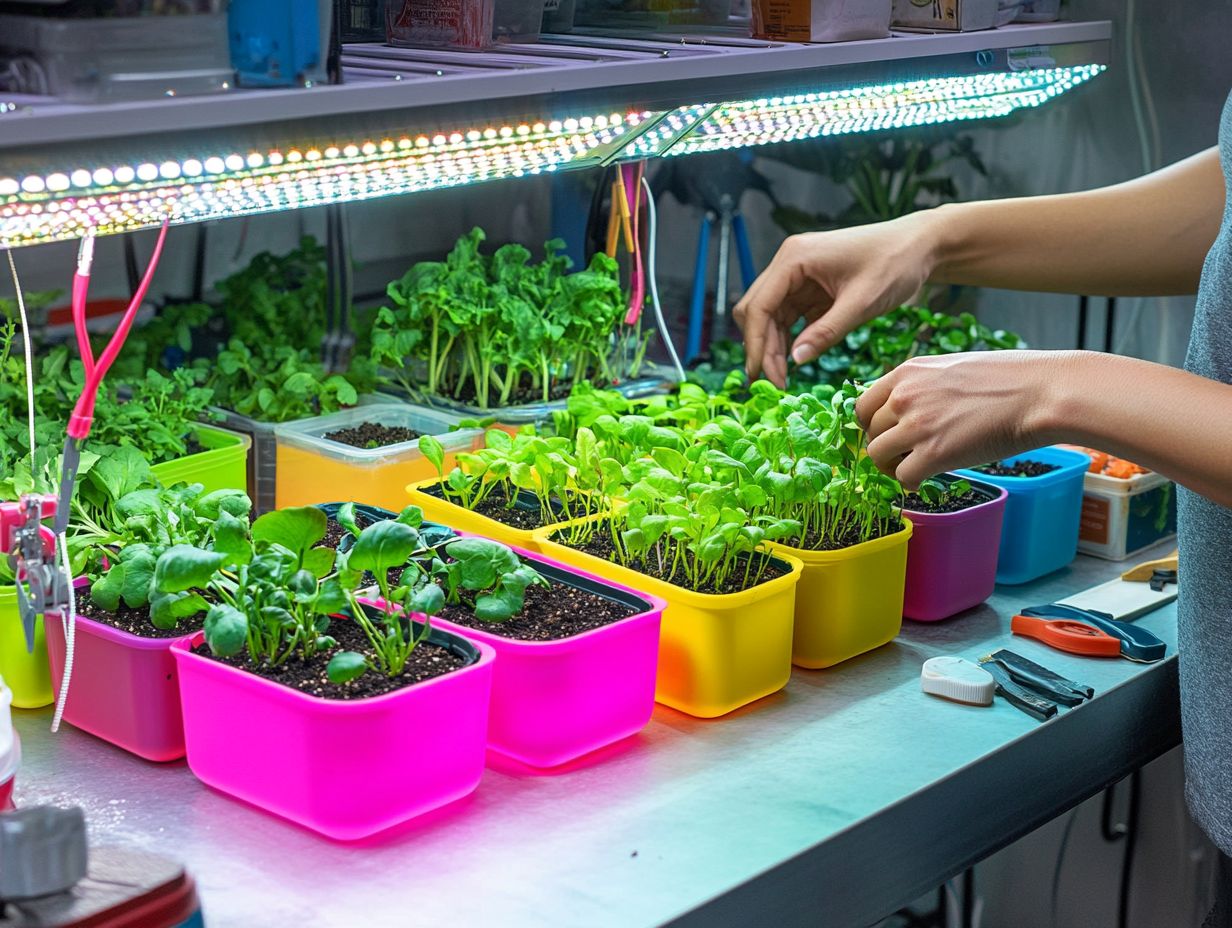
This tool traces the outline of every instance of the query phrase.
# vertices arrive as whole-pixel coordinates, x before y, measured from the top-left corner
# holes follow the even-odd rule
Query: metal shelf
[[[606,163],[614,160],[748,145],[815,135],[1001,115],[1044,102],[1104,70],[1112,27],[1106,22],[1017,25],[987,32],[944,35],[898,35],[879,40],[824,45],[776,44],[732,35],[571,35],[482,53],[346,46],[344,85],[291,90],[237,90],[219,95],[85,106],[64,104],[48,98],[0,96],[0,245],[19,245],[76,237],[88,225],[105,234],[153,225],[166,215],[185,222],[379,196]]]

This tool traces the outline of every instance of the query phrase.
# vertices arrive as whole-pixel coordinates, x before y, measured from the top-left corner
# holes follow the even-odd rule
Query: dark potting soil
[[[292,658],[277,668],[250,664],[245,654],[224,658],[213,655],[204,643],[195,650],[199,654],[311,695],[327,699],[350,700],[380,696],[460,669],[467,664],[467,660],[438,645],[426,641],[415,648],[402,674],[394,679],[370,670],[359,678],[344,684],[336,684],[329,681],[325,670],[332,652],[319,654],[309,663]],[[339,651],[350,650],[368,653],[371,647],[361,628],[351,620],[335,618],[327,633],[337,639]]]
[[[738,566],[729,579],[721,587],[710,582],[695,592],[718,595],[734,593],[746,589],[742,584],[745,568],[748,563],[749,555],[742,555],[737,558]],[[610,536],[603,534],[595,534],[587,544],[571,547],[606,561],[613,561],[614,550]],[[681,576],[669,580],[659,571],[655,565],[634,561],[627,565],[634,570],[684,589],[692,589],[683,585]],[[752,586],[757,586],[789,573],[789,569],[779,561],[769,560],[757,583]],[[754,563],[750,575],[755,575],[758,565]],[[563,544],[562,540],[554,537],[553,540]]]
[[[389,426],[367,421],[357,426],[337,430],[324,434],[323,438],[362,449],[374,449],[405,442],[413,441],[425,434],[406,427],[396,426]]]
[[[201,453],[208,450],[198,439],[195,433],[185,437],[185,456]]]
[[[571,637],[621,620],[636,614],[637,610],[595,594],[554,581],[549,589],[535,586],[527,588],[523,614],[504,622],[486,622],[475,617],[470,604],[447,605],[439,617],[454,623],[508,638],[529,641],[549,641]]]
[[[150,621],[148,608],[132,608],[121,602],[115,613],[104,609],[92,601],[87,591],[79,590],[76,599],[77,614],[92,620],[143,638],[158,639],[178,638],[196,631],[202,627],[204,620],[204,613],[180,621],[175,629],[165,630],[156,628]]]
[[[1042,476],[1059,468],[1058,465],[1051,464],[1025,459],[1019,459],[1011,467],[999,462],[992,463],[972,468],[977,472],[993,476],[1008,477],[1021,477],[1026,478]]]
[[[886,525],[883,531],[874,533],[867,538],[861,539],[858,530],[855,526],[849,526],[839,536],[823,539],[815,532],[802,539],[797,539],[782,542],[787,546],[808,551],[829,551],[840,550],[851,547],[864,541],[868,541],[894,534],[901,530],[903,526],[901,521],[895,520]]]
[[[530,405],[544,402],[542,389],[533,387],[529,378],[524,377],[521,383],[513,389],[504,406]],[[459,395],[448,394],[448,398],[465,405],[476,406],[477,395],[472,381],[468,381]],[[570,381],[556,381],[549,386],[549,401],[565,399],[571,393],[572,385]],[[500,406],[493,406],[484,410],[495,415],[499,413]],[[488,399],[497,399],[498,395],[491,395]]]
[[[924,501],[917,493],[909,493],[905,495],[902,505],[902,509],[914,512],[940,514],[958,512],[981,504],[989,501],[989,497],[974,488],[959,496],[950,495],[935,505]]]
[[[472,511],[478,515],[485,516],[510,527],[529,531],[539,528],[545,524],[537,507],[527,509],[519,508],[510,508],[508,497],[499,490],[494,490]],[[438,499],[447,499],[441,487],[439,484],[421,488],[421,492]]]
[[[327,533],[319,545],[336,550],[344,537],[348,534],[348,530],[332,518],[327,521]],[[362,529],[371,524],[370,520],[357,511],[356,516],[356,523]]]

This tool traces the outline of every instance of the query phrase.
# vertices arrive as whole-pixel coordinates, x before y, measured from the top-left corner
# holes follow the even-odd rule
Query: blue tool
[[[332,9],[332,0],[231,0],[228,12],[228,24],[232,62],[241,85],[259,87],[288,86],[308,86],[325,81]]]
[[[1028,617],[1058,620],[1066,620],[1087,624],[1120,641],[1121,657],[1140,662],[1155,662],[1163,659],[1166,653],[1166,643],[1147,629],[1114,619],[1111,614],[1090,609],[1085,609],[1060,603],[1050,603],[1020,610],[1020,614]]]

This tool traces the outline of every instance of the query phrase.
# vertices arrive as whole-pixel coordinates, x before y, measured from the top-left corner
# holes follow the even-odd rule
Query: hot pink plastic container
[[[954,513],[929,513],[907,510],[914,529],[908,547],[903,615],[917,621],[936,621],[947,618],[984,602],[995,588],[1002,522],[1008,493],[1002,488],[967,478],[972,487],[988,495],[988,501]],[[945,474],[947,480],[959,479]]]
[[[193,652],[204,636],[174,644],[172,652],[179,667],[188,763],[195,775],[206,784],[329,837],[341,841],[362,839],[468,795],[478,786],[484,766],[494,652],[485,645],[468,642],[437,628],[428,640],[450,648],[473,662],[460,670],[378,697],[347,701],[316,698]]]
[[[649,721],[653,711],[660,627],[665,602],[541,555],[513,549],[553,583],[563,583],[610,599],[639,611],[629,618],[567,638],[551,641],[523,641],[434,618],[431,624],[492,649],[496,654],[488,739],[488,749],[532,767],[545,768],[559,766],[639,732]]]
[[[160,762],[174,761],[186,756],[176,662],[171,653],[172,643],[187,640],[191,635],[174,638],[144,638],[77,615],[74,667],[63,719],[78,728],[145,759]],[[57,614],[46,618],[45,626],[53,689],[58,694],[65,662],[65,642],[62,622]]]

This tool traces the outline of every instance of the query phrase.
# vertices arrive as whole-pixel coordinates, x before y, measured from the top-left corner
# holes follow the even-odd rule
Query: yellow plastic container
[[[277,508],[312,505],[345,497],[359,502],[396,511],[406,505],[406,484],[436,476],[436,468],[420,453],[418,439],[371,449],[354,447],[324,437],[335,431],[371,422],[390,427],[403,427],[438,438],[445,450],[445,470],[453,469],[457,452],[474,450],[482,439],[481,429],[450,430],[461,418],[454,414],[398,403],[373,403],[306,420],[301,420],[276,427],[276,482],[275,497]]]
[[[454,503],[422,491],[439,484],[439,476],[434,476],[428,479],[418,481],[404,488],[401,506],[411,504],[419,506],[423,510],[425,519],[442,524],[461,532],[478,535],[510,545],[520,547],[534,553],[538,552],[532,530],[515,528],[488,517],[480,515]]]
[[[828,551],[811,551],[771,543],[772,549],[799,560],[803,566],[796,597],[792,662],[800,667],[812,669],[829,667],[886,644],[901,631],[908,543],[913,529],[911,522],[904,518],[904,527],[896,533],[843,549]]]
[[[790,679],[793,623],[797,584],[804,566],[791,554],[775,554],[789,569],[789,573],[739,593],[716,595],[691,591],[551,541],[559,526],[542,528],[533,533],[537,551],[643,593],[660,597],[667,602],[662,621],[655,701],[700,718],[719,717],[782,689]]]
[[[35,646],[32,653],[27,652],[25,638],[18,609],[16,586],[0,584],[0,676],[13,694],[12,706],[29,709],[46,706],[53,702],[53,692],[42,618],[38,619],[35,626]]]

